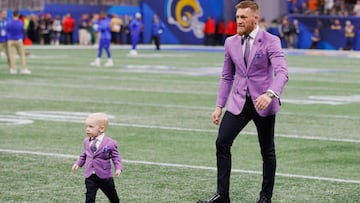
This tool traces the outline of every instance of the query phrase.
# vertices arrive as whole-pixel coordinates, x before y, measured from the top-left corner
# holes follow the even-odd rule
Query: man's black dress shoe
[[[268,198],[264,196],[260,196],[259,201],[258,199],[257,203],[271,203],[271,199]]]
[[[208,200],[207,201],[205,200],[200,200],[196,202],[198,203],[230,203],[230,201],[229,197],[222,197],[220,194],[216,193],[215,195]]]

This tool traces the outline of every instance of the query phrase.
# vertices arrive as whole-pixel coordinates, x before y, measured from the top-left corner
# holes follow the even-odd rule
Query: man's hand
[[[214,111],[211,116],[212,118],[212,120],[215,125],[219,125],[220,121],[220,119],[222,112],[222,108],[217,106],[215,110]]]
[[[255,107],[256,109],[261,111],[266,109],[268,107],[272,100],[272,98],[265,93],[261,95],[255,100]]]

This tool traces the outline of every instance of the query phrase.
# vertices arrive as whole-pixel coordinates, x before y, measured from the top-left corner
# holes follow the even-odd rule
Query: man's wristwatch
[[[266,94],[268,96],[272,99],[276,97],[271,91],[267,91]]]

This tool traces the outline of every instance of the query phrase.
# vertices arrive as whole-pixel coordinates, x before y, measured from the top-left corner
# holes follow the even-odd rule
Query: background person
[[[110,47],[111,43],[111,36],[110,23],[110,19],[108,18],[106,13],[101,13],[99,20],[98,27],[98,31],[100,34],[100,38],[99,42],[98,51],[97,57],[94,62],[93,61],[90,65],[99,67],[101,64],[100,65],[100,60],[102,56],[102,53],[103,49],[106,51],[108,60],[107,61],[105,64],[106,67],[109,67],[114,65],[113,62],[111,55]]]
[[[357,0],[357,1],[353,8],[353,12],[355,16],[360,16],[360,0]]]
[[[276,164],[276,160],[274,139],[275,115],[280,110],[280,102],[279,98],[284,87],[288,80],[288,72],[284,53],[281,47],[281,43],[279,38],[259,28],[260,9],[257,3],[249,0],[244,0],[236,6],[236,18],[238,35],[227,38],[225,42],[225,54],[223,68],[215,110],[211,116],[214,124],[220,125],[216,142],[217,172],[217,193],[207,201],[200,200],[198,203],[230,203],[229,189],[230,185],[231,161],[231,147],[235,139],[241,130],[252,120],[255,124],[258,133],[258,137],[263,163],[263,179],[262,186],[258,203],[270,203],[272,197],[275,178]],[[226,111],[220,123],[220,118],[225,104],[227,104]]]
[[[38,44],[39,42],[39,29],[38,16],[34,14],[31,14],[29,17],[29,23],[27,33],[28,38],[32,41],[33,44]]]
[[[111,21],[110,20],[111,34],[111,39],[112,43],[116,44],[120,44],[121,42],[121,35],[123,22],[121,18],[116,14],[112,14]]]
[[[7,44],[7,37],[6,26],[8,21],[7,18],[7,12],[6,10],[2,10],[1,12],[0,23],[0,49],[1,57],[5,56],[8,64],[9,66],[9,58]]]
[[[344,28],[345,34],[345,38],[346,40],[344,50],[351,50],[353,49],[355,34],[355,27],[351,22],[350,20],[346,20]]]
[[[317,49],[318,47],[318,45],[321,39],[320,31],[319,28],[315,28],[313,33],[312,34],[311,39],[312,43],[310,47],[310,49]]]
[[[131,38],[132,47],[130,53],[130,55],[137,55],[137,45],[140,41],[142,29],[143,26],[141,20],[142,17],[140,13],[136,13],[135,18],[130,22],[129,27]]]
[[[164,26],[162,22],[161,22],[156,14],[153,15],[152,30],[152,40],[154,43],[156,47],[156,50],[160,50],[160,36],[162,35],[164,28]]]
[[[94,13],[91,19],[90,24],[90,30],[91,40],[93,44],[94,47],[98,47],[99,46],[100,34],[98,29],[99,23],[99,16],[101,16],[97,13]]]
[[[49,45],[51,42],[51,33],[53,21],[50,13],[48,13],[44,15],[41,15],[39,22],[40,40],[40,44],[43,45]]]
[[[214,46],[215,44],[216,25],[215,19],[210,16],[209,16],[206,21],[205,23],[203,33],[204,31],[204,45],[209,46]]]
[[[17,10],[13,11],[13,19],[7,23],[6,29],[7,35],[8,40],[7,45],[9,55],[10,73],[11,74],[15,74],[17,73],[16,62],[16,53],[19,55],[22,69],[20,73],[23,74],[31,74],[31,72],[26,66],[25,52],[23,43],[24,33],[24,27],[23,23],[19,18],[19,14]]]
[[[68,45],[69,44],[73,44],[73,34],[75,27],[75,21],[71,14],[67,14],[64,18],[62,24],[63,22],[62,28],[63,26],[64,43],[64,44]]]
[[[51,35],[52,35],[51,44],[54,45],[59,45],[60,43],[60,41],[62,29],[61,17],[58,15],[57,14],[53,22],[52,26],[52,30]]]
[[[219,45],[223,46],[225,39],[225,23],[223,19],[221,19],[217,24],[216,29],[216,33],[215,37],[216,41],[216,45]]]
[[[90,24],[89,15],[85,13],[81,15],[81,19],[79,20],[78,31],[79,41],[79,45],[88,45],[90,44],[89,37],[89,30]]]

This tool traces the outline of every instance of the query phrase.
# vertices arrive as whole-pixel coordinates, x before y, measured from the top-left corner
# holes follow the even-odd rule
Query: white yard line
[[[88,113],[80,112],[74,112],[52,111],[21,111],[16,113],[16,115],[0,115],[0,124],[2,123],[5,125],[13,125],[28,124],[32,123],[32,120],[41,120],[58,122],[62,122],[83,123]],[[195,132],[200,132],[216,134],[217,130],[216,128],[210,129],[193,128],[185,127],[166,126],[154,125],[139,124],[133,123],[127,123],[111,122],[111,126],[117,126],[137,128],[141,128],[156,129],[176,131]],[[356,143],[360,143],[360,139],[340,138],[332,137],[310,136],[312,135],[306,136],[294,134],[287,134],[277,133],[275,137],[280,137],[296,139],[314,140],[323,141],[341,142]],[[334,119],[345,119],[358,120],[358,118],[339,116],[335,115]],[[243,131],[241,135],[249,135],[256,136],[256,132],[250,131]],[[322,117],[331,118],[331,115],[322,115]],[[312,116],[310,115],[304,114],[303,116]],[[115,115],[112,120],[116,120]]]
[[[21,85],[19,86],[27,85],[44,87],[51,88],[57,88],[55,89],[64,88],[84,89],[99,90],[103,90],[120,91],[141,92],[152,93],[173,94],[184,94],[203,95],[207,95],[212,96],[218,94],[215,92],[208,92],[190,91],[185,89],[183,90],[175,90],[170,88],[166,90],[167,89],[141,88],[135,88],[127,87],[113,86],[107,85],[109,86],[94,86],[91,84],[87,85],[73,84],[62,84],[54,83],[54,84],[47,82],[32,82],[31,84],[27,82],[19,81],[13,81],[6,84],[17,85]],[[2,83],[1,81],[0,84]]]
[[[31,123],[32,120],[41,120],[61,122],[83,123],[86,117],[66,117],[59,115],[60,116],[54,115],[47,115],[45,116],[40,113],[39,114],[26,112],[18,112],[16,116],[10,116],[0,115],[1,120],[0,121],[7,122],[11,125],[16,125],[21,124],[25,122]],[[167,126],[149,125],[141,124],[119,123],[115,122],[111,122],[110,125],[113,126],[129,127],[136,128],[159,129],[164,130],[178,131],[193,132],[199,132],[216,134],[218,129],[209,129],[191,128],[187,128]],[[290,134],[285,134],[277,133],[275,137],[279,137],[295,139],[313,140],[324,141],[339,142],[356,143],[360,143],[360,140],[356,139],[333,138],[325,137],[309,136],[305,136]],[[244,131],[240,134],[247,135],[256,136],[257,134],[256,132]]]
[[[218,170],[214,167],[200,166],[195,165],[177,164],[158,162],[154,162],[134,160],[123,160],[124,163],[136,164],[147,165],[159,166],[164,167],[183,168],[187,169],[210,170],[214,171]],[[339,178],[334,178],[314,176],[299,175],[295,174],[280,173],[276,173],[276,176],[282,177],[315,180],[332,182],[347,183],[360,184],[360,180],[343,179]],[[32,151],[17,150],[5,149],[0,149],[0,152],[6,153],[19,154],[28,154],[41,156],[45,156],[63,158],[76,159],[79,157],[75,155],[74,155],[54,153],[48,153]],[[237,169],[233,169],[232,172],[241,173],[261,175],[262,173],[261,171],[257,171]]]
[[[65,102],[88,103],[98,104],[119,105],[140,106],[142,107],[147,106],[152,107],[167,108],[182,109],[205,110],[211,112],[215,109],[211,106],[200,106],[182,105],[170,104],[152,103],[130,102],[112,101],[108,100],[104,101],[99,101],[91,99],[77,99],[73,98],[69,99],[49,97],[42,97],[36,96],[38,97],[26,96],[17,95],[15,96],[3,95],[2,98],[18,99],[31,100],[52,101],[57,102]],[[359,120],[360,116],[352,115],[342,115],[320,114],[316,114],[296,112],[297,113],[290,112],[286,112],[284,109],[277,114],[279,115],[287,115],[291,116],[293,115],[297,117],[302,116],[309,118],[310,117],[321,118],[342,119],[355,120]],[[296,100],[299,101],[301,100]]]
[[[148,107],[168,108],[181,109],[205,110],[210,112],[214,109],[213,107],[199,106],[182,105],[170,104],[151,103],[131,102],[123,102],[115,100],[113,101],[109,100],[105,100],[83,99],[77,99],[73,98],[69,99],[49,97],[41,97],[37,96],[36,98],[31,96],[22,96],[18,95],[14,96],[2,95],[2,98],[18,99],[29,100],[54,101],[52,102],[64,102],[85,103],[99,104],[118,105],[122,105]]]
[[[298,81],[305,81],[312,82],[325,83],[338,84],[336,83],[343,84],[360,84],[360,81],[356,80],[338,80],[323,78],[317,78],[315,81],[312,77],[311,79],[305,78],[295,78],[291,80]],[[351,71],[351,73],[355,72],[357,71]]]
[[[64,87],[79,88],[83,88],[87,86],[83,84],[69,84],[68,81],[75,80],[79,78],[83,80],[99,79],[108,80],[124,81],[145,82],[160,84],[158,79],[150,79],[128,78],[113,78],[98,76],[100,77],[92,76],[88,76],[85,78],[79,77],[74,77],[71,79],[67,78],[60,82],[66,83],[68,84],[52,84],[47,81],[42,82],[20,81],[0,81],[0,84],[8,85],[12,84],[13,85],[20,85],[18,86],[27,85],[35,86],[54,87]],[[206,93],[206,95],[216,95],[217,93],[216,91],[218,87],[218,82],[204,82],[176,80],[161,80],[160,83],[169,83],[175,85],[187,85],[183,87],[187,87],[191,84],[192,85],[213,86],[214,90],[210,93]],[[332,91],[344,91],[344,88],[338,87],[339,88],[319,87],[310,87],[294,86],[290,86],[285,89],[308,90],[314,91],[315,90],[322,91],[326,90],[327,92]],[[101,86],[91,87],[96,88],[108,90],[122,90],[117,86],[111,86],[107,85],[102,87]],[[353,94],[360,94],[360,89],[354,89],[352,90],[346,90],[347,93],[351,92]],[[52,76],[55,74],[42,74],[42,76],[47,75]],[[147,90],[149,93],[155,90]],[[198,92],[199,94],[202,92]]]
[[[142,70],[138,68],[136,69],[128,68],[127,69],[128,65],[122,65],[110,71],[115,70],[119,72],[147,73],[150,72],[167,74],[192,75],[208,76],[207,75],[219,76],[219,79],[214,80],[214,82],[202,81],[197,81],[193,82],[191,81],[175,80],[171,80],[172,83],[185,83],[183,82],[206,84],[212,84],[217,86],[221,75],[221,71],[222,67],[220,66],[217,68],[195,67],[189,68],[185,67],[177,67],[174,69],[157,70],[151,69],[144,69]],[[352,80],[347,80],[337,79],[337,80],[322,78],[321,79],[317,78],[316,82],[322,83],[341,84],[360,84],[360,81]],[[308,87],[296,86],[290,87],[290,86],[285,88],[291,89],[318,90],[341,90],[341,88],[315,87]],[[78,72],[78,69],[73,69],[65,67],[64,68],[60,67],[43,67],[40,69],[47,70],[53,70],[74,71]],[[41,72],[35,74],[37,75],[42,76],[58,76],[56,72],[52,73],[48,71]],[[117,80],[122,79],[121,74],[117,74],[112,76],[105,76],[110,80]],[[129,78],[123,80],[134,81],[151,81],[155,79],[138,78],[138,79]],[[314,79],[300,78],[291,78],[291,81],[309,81],[314,82]],[[85,71],[96,73],[101,72],[105,72],[107,69],[88,69]],[[86,79],[97,78],[97,76],[88,75]],[[75,73],[75,76],[70,76],[73,78],[83,78],[86,76],[77,76]],[[99,76],[100,80],[104,76]],[[350,73],[355,72],[353,69]],[[308,68],[300,68],[305,70]],[[154,64],[153,67],[157,67]],[[293,66],[289,69],[294,68]],[[355,89],[351,91],[356,91]],[[218,74],[214,73],[218,72]],[[321,68],[318,69],[321,70]]]
[[[175,127],[167,126],[161,126],[147,125],[139,124],[119,123],[112,123],[109,125],[116,126],[128,127],[143,128],[158,129],[167,130],[180,131],[201,132],[205,132],[217,134],[217,130],[206,129],[186,128]],[[290,138],[295,139],[315,140],[326,141],[339,142],[360,143],[360,140],[352,139],[331,138],[326,137],[308,136],[295,135],[287,134],[276,133],[276,137]],[[258,134],[255,132],[244,131],[240,133],[243,135],[250,135],[254,136]]]
[[[145,88],[135,88],[115,86],[95,86],[90,85],[70,84],[54,84],[47,82],[33,82],[30,86],[37,86],[51,88],[65,88],[84,89],[99,90],[116,91],[139,92],[153,93],[168,94],[176,94],[195,95],[216,96],[218,92],[214,91],[204,91],[183,89],[177,89],[166,87],[168,88],[161,88],[155,89],[153,86],[151,89]],[[303,105],[310,104],[316,104],[339,105],[351,103],[356,103],[360,102],[360,97],[357,93],[352,95],[346,96],[339,96],[335,97],[331,95],[315,96],[309,96],[308,98],[300,99],[283,98],[282,101],[284,103],[299,104]],[[22,86],[25,85],[29,85],[28,83],[19,81],[7,82],[9,81],[3,82],[0,81],[0,84],[9,85],[13,85],[11,86],[18,85]]]

